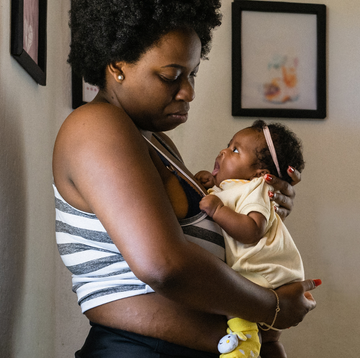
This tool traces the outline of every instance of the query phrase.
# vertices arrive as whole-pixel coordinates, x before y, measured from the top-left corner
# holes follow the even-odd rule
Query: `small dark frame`
[[[100,89],[96,86],[91,85],[83,80],[83,78],[78,75],[72,70],[72,108],[75,109],[89,102],[95,97],[99,90]]]
[[[91,101],[98,91],[98,87],[91,85],[84,80],[82,76],[78,75],[71,67],[71,73],[72,83],[71,87],[72,101],[72,108],[75,109]],[[71,31],[71,40],[73,35]]]
[[[47,15],[47,0],[39,0],[38,35],[37,63],[25,50],[24,45],[24,0],[11,0],[11,54],[36,82],[42,86],[46,86],[46,37]]]
[[[235,0],[232,4],[232,116],[276,117],[295,118],[317,118],[322,119],[326,117],[326,6],[321,4],[314,4],[259,1]],[[261,104],[261,106],[243,106],[243,82],[244,72],[242,46],[242,16],[244,11],[259,12],[278,13],[301,14],[311,14],[316,15],[316,33],[313,38],[316,58],[316,68],[312,69],[315,73],[313,86],[315,94],[311,100],[316,104],[315,108],[291,108],[290,104],[285,108],[276,108],[271,104]],[[265,91],[262,87],[261,91]]]
[[[83,99],[83,90],[82,77],[76,75],[74,71],[72,69],[72,108],[75,109],[86,103]]]

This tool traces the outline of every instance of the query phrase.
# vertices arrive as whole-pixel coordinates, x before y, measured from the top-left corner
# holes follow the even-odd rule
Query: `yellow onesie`
[[[301,256],[289,232],[274,209],[274,203],[269,200],[268,192],[271,188],[261,176],[250,181],[234,179],[225,180],[220,183],[220,187],[215,186],[207,191],[210,194],[218,196],[224,204],[236,212],[246,215],[254,211],[261,213],[267,220],[266,233],[256,244],[243,244],[235,240],[223,230],[225,240],[227,264],[237,272],[258,285],[268,288],[274,289],[287,283],[295,281],[304,280],[304,271]],[[244,341],[240,339],[238,347],[230,353],[221,354],[221,358],[233,358],[237,357],[246,358],[258,357],[260,348],[256,324],[236,318],[228,322],[229,327],[232,332],[241,336],[241,331],[252,338]],[[251,330],[251,335],[246,331]],[[243,325],[245,330],[241,328]]]

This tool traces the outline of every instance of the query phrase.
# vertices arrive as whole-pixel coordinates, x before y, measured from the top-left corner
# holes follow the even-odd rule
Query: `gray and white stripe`
[[[152,288],[137,278],[132,271],[98,219],[96,215],[80,211],[70,205],[62,198],[55,185],[53,185],[55,196],[56,222],[56,239],[59,252],[64,263],[72,274],[73,291],[77,294],[79,304],[83,312],[100,305],[113,301],[132,296],[154,292]],[[225,260],[225,246],[220,227],[209,218],[201,213],[195,217],[179,221],[188,240],[201,246],[221,259]]]

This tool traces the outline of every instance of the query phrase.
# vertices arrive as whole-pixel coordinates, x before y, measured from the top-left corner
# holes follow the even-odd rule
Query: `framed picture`
[[[326,118],[326,5],[263,1],[234,0],[232,4],[232,116],[241,116],[303,118]]]
[[[41,85],[46,86],[46,34],[47,0],[11,0],[11,54],[36,82]]]
[[[97,86],[94,86],[86,82],[85,82],[83,78],[77,75],[72,70],[72,108],[75,109],[84,104],[91,101],[96,95],[97,94],[99,90]]]

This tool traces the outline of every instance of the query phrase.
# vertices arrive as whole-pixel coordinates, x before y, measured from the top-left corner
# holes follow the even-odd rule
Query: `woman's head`
[[[299,138],[285,126],[279,123],[268,124],[268,126],[276,152],[276,154],[279,164],[279,168],[283,179],[291,184],[292,180],[287,173],[288,166],[291,166],[300,172],[304,169],[305,165],[302,152],[302,144]],[[257,149],[256,154],[258,162],[260,168],[269,170],[270,173],[278,176],[277,170],[267,145],[266,145]],[[252,128],[258,132],[261,133],[266,124],[263,120],[256,120],[250,128]]]
[[[201,45],[200,40],[194,30],[184,29],[178,29],[165,34],[156,44],[146,51],[136,63],[118,62],[107,67],[107,72],[106,100],[124,110],[138,128],[151,131],[165,131],[173,129],[187,120],[190,103],[195,98],[195,79],[199,66],[201,54]],[[122,79],[118,79],[119,74]]]
[[[88,82],[103,88],[105,84],[105,70],[108,65],[121,61],[131,63],[136,63],[142,55],[166,34],[177,29],[187,28],[195,31],[201,42],[201,55],[204,59],[209,50],[212,29],[220,25],[221,16],[219,12],[220,0],[101,0],[73,0],[70,15],[70,24],[72,31],[71,49],[68,60],[74,70]]]

